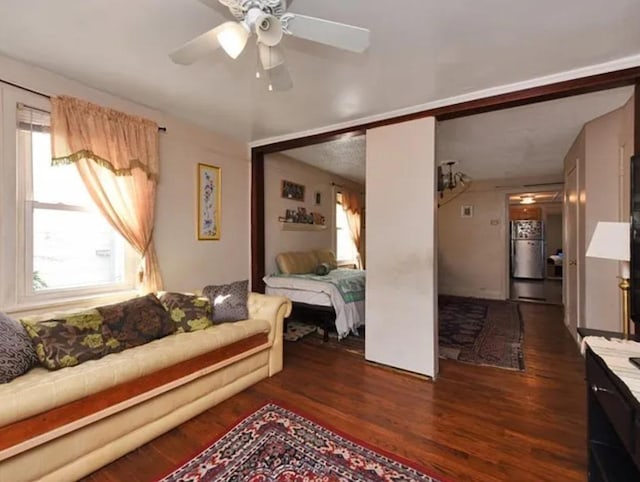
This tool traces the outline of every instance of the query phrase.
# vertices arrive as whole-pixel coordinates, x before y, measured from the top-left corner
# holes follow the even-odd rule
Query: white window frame
[[[39,291],[33,290],[33,242],[32,238],[33,212],[34,208],[52,208],[57,210],[88,211],[85,207],[69,205],[45,203],[30,200],[31,187],[27,185],[27,180],[32,180],[29,166],[19,160],[18,153],[17,110],[19,104],[50,112],[50,101],[43,97],[0,84],[1,107],[0,128],[0,143],[3,147],[0,157],[0,212],[2,216],[0,224],[0,309],[10,313],[17,313],[50,306],[61,306],[88,303],[104,299],[119,299],[131,296],[135,291],[137,274],[140,258],[126,242],[125,255],[125,279],[118,283],[110,283],[81,287],[50,289]]]

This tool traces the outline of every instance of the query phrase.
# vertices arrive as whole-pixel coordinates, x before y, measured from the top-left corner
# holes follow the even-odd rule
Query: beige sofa
[[[251,293],[249,297],[249,320],[222,324],[200,331],[172,335],[141,346],[73,367],[52,372],[40,367],[0,387],[0,481],[42,480],[47,481],[76,480],[109,463],[253,384],[282,370],[283,361],[282,346],[283,319],[289,315],[292,304],[285,298]]]

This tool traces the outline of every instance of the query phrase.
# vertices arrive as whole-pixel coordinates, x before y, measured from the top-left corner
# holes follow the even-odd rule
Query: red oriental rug
[[[163,479],[162,482],[231,481],[264,482],[331,482],[335,481],[390,482],[408,481],[425,482],[442,482],[443,479],[427,474],[424,469],[391,454],[365,447],[363,443],[352,440],[309,419],[273,403],[269,403],[244,419],[210,446]]]

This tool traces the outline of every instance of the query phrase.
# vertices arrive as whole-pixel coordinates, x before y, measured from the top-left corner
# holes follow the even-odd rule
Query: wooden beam
[[[427,110],[344,128],[256,147],[253,149],[265,153],[271,153],[335,140],[347,135],[362,135],[369,129],[431,116],[436,117],[438,121],[473,115],[577,95],[626,86],[633,85],[640,81],[640,67],[635,67],[622,70],[575,79],[521,90]]]
[[[253,292],[265,293],[265,285],[263,279],[265,275],[265,212],[264,179],[264,153],[253,149],[252,154],[251,179],[251,288]]]
[[[640,155],[640,66],[626,69],[535,87],[446,106],[344,128],[252,148],[252,226],[252,290],[264,293],[265,256],[264,245],[264,154],[272,153],[332,141],[347,136],[364,135],[368,129],[409,121],[425,117],[434,116],[439,121],[525,105],[625,86],[635,85],[635,152]]]

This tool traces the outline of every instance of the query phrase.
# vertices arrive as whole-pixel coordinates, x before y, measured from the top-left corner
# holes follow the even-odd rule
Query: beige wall
[[[439,277],[438,282],[440,294],[497,299],[504,299],[507,287],[505,277],[506,270],[507,234],[508,225],[505,221],[507,217],[506,206],[506,195],[504,191],[495,189],[495,183],[474,183],[469,190],[452,201],[440,206],[438,215]],[[461,210],[464,205],[473,206],[473,217],[467,218],[461,217]]]
[[[584,251],[587,246],[599,221],[620,221],[628,219],[630,183],[629,176],[629,161],[633,151],[633,97],[625,106],[590,122],[585,125],[584,190]],[[617,280],[620,270],[619,263],[595,258],[582,258],[584,268],[580,277],[584,290],[584,309],[579,326],[615,331],[620,329],[620,304]]]
[[[367,360],[435,377],[438,370],[436,309],[437,305],[437,243],[435,237],[437,210],[435,204],[435,118],[427,118],[374,129],[367,131],[367,271],[366,302],[367,324],[365,355]],[[390,160],[393,160],[393,175],[390,175]]]
[[[288,251],[302,251],[321,248],[331,248],[335,250],[335,204],[333,183],[346,187],[357,193],[363,192],[363,186],[296,160],[282,154],[270,154],[265,157],[265,272],[269,274],[277,271],[275,258],[278,253]],[[317,212],[324,215],[327,229],[319,231],[285,231],[277,217],[284,217],[287,209],[297,210],[298,207],[304,207],[308,212]],[[305,186],[305,202],[299,202],[281,197],[281,180],[288,180]],[[315,205],[315,192],[321,192],[321,205]]]
[[[509,246],[507,199],[509,194],[522,192],[521,185],[554,182],[562,182],[561,176],[550,176],[538,178],[489,180],[473,182],[468,190],[455,198],[447,193],[441,201],[438,216],[439,273],[438,282],[440,294],[495,299],[504,299],[508,297],[509,268],[508,252]],[[466,205],[473,206],[473,218],[461,218],[461,208]],[[560,208],[549,205],[541,205],[546,216],[546,211],[555,212]],[[510,188],[498,186],[515,186]]]
[[[165,287],[172,290],[200,288],[207,283],[216,283],[248,278],[250,270],[249,248],[250,232],[250,164],[246,145],[220,136],[214,133],[144,106],[94,89],[52,73],[0,55],[0,71],[3,79],[53,95],[65,94],[78,97],[129,113],[147,117],[167,127],[167,133],[160,133],[160,183],[158,189],[156,224],[154,235]],[[196,166],[198,161],[222,167],[222,221],[220,241],[197,241],[195,231],[196,195]],[[6,211],[14,208],[4,203],[0,226],[0,234],[3,240],[15,239],[15,225],[8,225],[2,221],[11,218]],[[0,308],[17,303],[5,289],[12,279],[0,280],[3,287]],[[3,91],[14,88],[4,86]],[[6,255],[0,259],[6,261]]]

